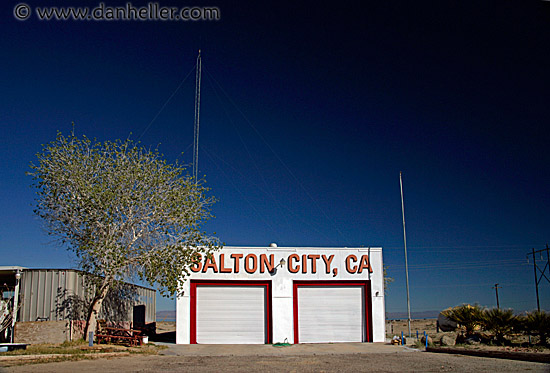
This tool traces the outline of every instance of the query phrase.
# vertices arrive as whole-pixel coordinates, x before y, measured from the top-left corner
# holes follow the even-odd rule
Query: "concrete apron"
[[[384,343],[360,343],[300,344],[283,347],[276,347],[272,345],[221,344],[217,345],[211,344],[203,344],[181,345],[162,343],[155,343],[161,345],[166,345],[168,349],[161,351],[159,355],[182,356],[292,356],[341,354],[396,353],[404,353],[419,352],[419,350],[410,348],[403,346],[394,346]]]

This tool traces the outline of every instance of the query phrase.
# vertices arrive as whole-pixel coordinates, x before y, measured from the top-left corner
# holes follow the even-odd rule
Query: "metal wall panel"
[[[19,316],[18,320],[23,321],[28,321],[30,317],[30,309],[29,304],[30,306],[31,281],[27,281],[27,278],[31,276],[30,272],[24,272],[21,274],[20,285],[20,305],[21,307],[19,312]]]
[[[59,271],[56,271],[54,275],[55,281],[54,279],[55,292],[57,297],[58,295],[58,302],[62,303],[66,298],[66,294],[64,293],[65,285],[62,276],[61,276]],[[62,320],[68,317],[68,313],[65,311],[60,313],[56,319],[58,320]]]
[[[47,318],[50,320],[67,320],[69,316],[67,312],[58,312],[58,309],[64,300],[73,295],[81,297],[90,296],[93,292],[87,292],[83,282],[83,272],[75,270],[57,269],[31,269],[22,271],[20,283],[21,288],[20,292],[21,306],[18,321],[35,321],[39,318]],[[156,290],[137,286],[136,289],[138,296],[136,300],[129,305],[131,306],[141,304],[146,304],[146,322],[154,322],[156,319]],[[132,319],[132,307],[129,307],[128,321]]]
[[[50,295],[50,297],[52,297],[57,300],[57,288],[56,284],[57,280],[57,276],[55,272],[52,272],[48,277],[46,286],[46,290]],[[52,311],[53,311],[50,315],[50,320],[55,320],[57,319],[56,310],[57,312],[57,307],[53,307]]]
[[[38,300],[39,294],[39,273],[38,271],[35,271],[31,272],[31,282],[30,315],[30,320],[27,321],[35,321],[37,316],[36,310],[39,299]]]

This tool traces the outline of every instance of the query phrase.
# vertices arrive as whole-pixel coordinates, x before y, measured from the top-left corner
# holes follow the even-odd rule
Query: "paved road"
[[[114,372],[153,372],[166,371],[189,372],[366,372],[493,372],[519,372],[523,371],[538,372],[550,372],[550,366],[544,364],[498,359],[482,358],[466,356],[428,353],[402,347],[379,344],[365,344],[343,343],[341,344],[308,344],[277,348],[269,345],[172,345],[160,355],[156,356],[139,355],[127,357],[31,365],[5,368],[5,372],[99,372],[103,373]]]

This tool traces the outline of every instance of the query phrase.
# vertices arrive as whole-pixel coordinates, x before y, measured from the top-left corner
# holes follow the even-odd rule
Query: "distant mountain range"
[[[156,321],[174,321],[176,317],[176,310],[165,310],[161,311],[156,311]],[[411,318],[416,319],[437,318],[440,311],[427,311],[411,312]],[[407,312],[388,312],[386,315],[386,319],[394,320],[401,319],[407,319]]]
[[[428,311],[425,311],[411,312],[411,319],[418,319],[437,318],[440,312],[441,311],[432,310]],[[403,319],[407,319],[407,312],[387,312],[386,315],[386,319],[391,320]]]
[[[176,311],[174,310],[166,310],[162,311],[157,311],[156,314],[156,320],[157,322],[166,321],[174,321],[176,317]]]

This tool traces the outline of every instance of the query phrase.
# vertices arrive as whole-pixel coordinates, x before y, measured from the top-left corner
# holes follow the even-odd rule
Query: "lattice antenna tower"
[[[199,145],[199,138],[200,116],[200,107],[201,85],[201,51],[199,50],[196,63],[196,73],[195,96],[194,125],[194,132],[193,155],[193,173],[192,175],[196,183],[198,182],[198,167]]]

